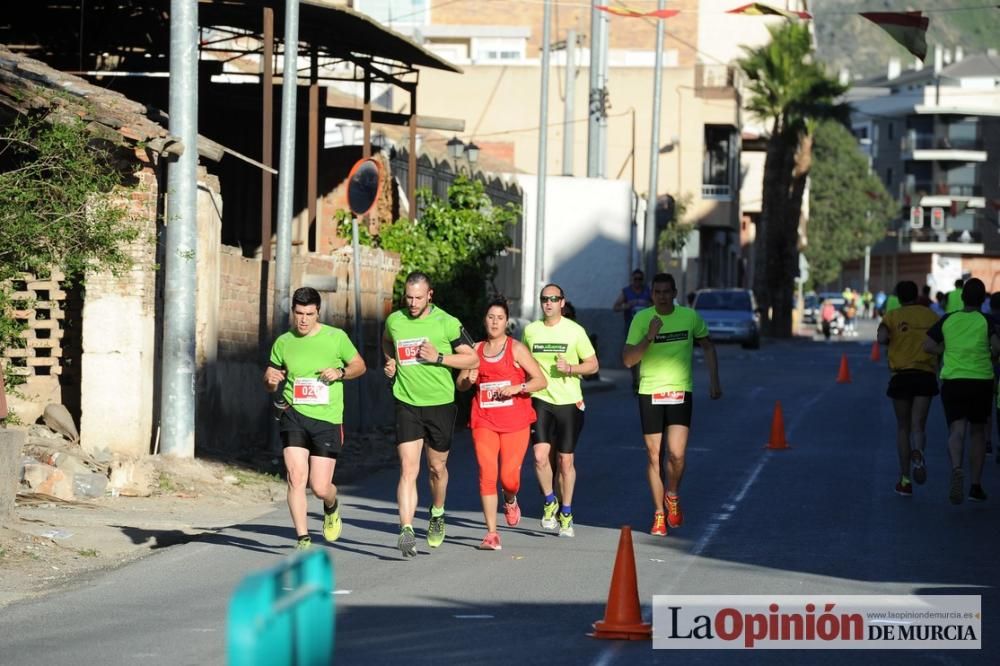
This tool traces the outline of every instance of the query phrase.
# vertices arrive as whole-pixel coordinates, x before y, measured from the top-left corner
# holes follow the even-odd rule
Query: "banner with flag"
[[[926,32],[929,24],[929,18],[922,15],[922,11],[913,11],[911,12],[863,12],[859,14],[879,26],[913,55],[923,61],[927,56]]]
[[[595,8],[600,11],[620,16],[636,18],[641,17],[646,17],[664,19],[670,18],[678,14],[680,10],[674,9],[653,10],[644,12],[625,8],[596,5]]]
[[[763,3],[753,2],[725,12],[727,13],[754,16],[762,16],[766,15],[777,16],[788,18],[812,19],[812,15],[807,12],[801,11],[784,10],[772,7]]]

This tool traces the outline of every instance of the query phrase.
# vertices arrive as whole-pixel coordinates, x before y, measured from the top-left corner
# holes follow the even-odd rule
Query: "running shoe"
[[[664,513],[659,511],[654,513],[654,519],[652,527],[650,531],[651,534],[657,536],[663,536],[667,535],[667,530]]]
[[[909,481],[905,479],[901,479],[895,486],[895,492],[900,495],[908,497],[912,496],[912,485]]]
[[[417,553],[416,546],[416,538],[412,527],[402,527],[397,546],[404,558],[415,557]]]
[[[673,495],[665,494],[665,503],[667,511],[666,519],[669,527],[675,529],[681,526],[683,522],[683,515],[679,503],[679,496]]]
[[[986,501],[988,497],[980,484],[971,484],[968,497],[970,501],[982,502]]]
[[[558,515],[559,529],[559,537],[574,537],[575,535],[573,524],[573,515],[560,512]]]
[[[323,534],[327,542],[335,542],[341,534],[342,530],[342,523],[340,513],[340,508],[339,503],[335,511],[329,513],[324,505],[324,511]]]
[[[917,450],[912,450],[910,458],[913,466],[912,471],[912,477],[915,482],[922,485],[926,482],[927,473],[923,455],[921,451]]]
[[[521,517],[521,512],[516,496],[511,503],[504,502],[504,512],[507,524],[509,526],[513,527],[519,524]]]
[[[951,476],[949,498],[952,504],[960,504],[963,500],[963,492],[964,476],[962,468],[956,466],[952,471]]]
[[[489,532],[479,546],[479,550],[502,550],[500,535],[495,532]]]
[[[307,536],[298,539],[294,550],[301,551],[306,551],[311,549],[312,545],[311,538]]]
[[[556,515],[558,508],[558,504],[555,500],[551,502],[548,502],[543,505],[543,515],[541,521],[542,528],[547,529],[556,529],[557,527]]]
[[[427,542],[429,547],[433,548],[437,548],[443,543],[445,536],[445,525],[444,514],[440,516],[432,516],[430,519],[427,532]]]

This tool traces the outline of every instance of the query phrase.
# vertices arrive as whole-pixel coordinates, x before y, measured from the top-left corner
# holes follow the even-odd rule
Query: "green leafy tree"
[[[405,275],[417,269],[427,274],[434,284],[436,301],[446,304],[446,309],[474,331],[480,329],[489,291],[486,287],[496,275],[495,258],[512,243],[506,232],[520,217],[519,210],[514,205],[496,206],[486,194],[483,183],[459,176],[449,188],[447,200],[438,198],[425,188],[416,192],[423,212],[419,220],[400,219],[381,227],[377,236],[359,233],[359,242],[397,252],[401,257],[402,268],[396,282],[394,295],[397,301],[402,297]],[[350,215],[343,215],[339,226],[340,234],[349,238],[351,233]]]
[[[95,142],[79,119],[60,119],[57,123],[34,117],[20,117],[0,129],[0,349],[23,346],[22,327],[14,316],[14,308],[29,305],[12,301],[11,283],[26,273],[45,279],[55,269],[64,273],[68,281],[79,279],[87,269],[122,271],[132,264],[126,245],[138,237],[138,228],[126,222],[124,209],[114,194],[123,181],[120,166],[108,144]],[[19,382],[8,366],[5,370],[9,387]]]
[[[818,124],[814,143],[814,162],[810,179],[810,212],[808,242],[804,250],[810,266],[810,280],[813,285],[823,285],[836,279],[841,271],[842,262],[863,257],[865,248],[884,238],[888,222],[898,216],[899,206],[886,191],[878,178],[870,172],[867,161],[858,149],[855,138],[846,128],[838,123],[828,121]]]
[[[834,101],[847,90],[827,74],[822,66],[814,61],[811,39],[806,26],[787,21],[784,25],[770,27],[771,43],[758,48],[744,48],[746,56],[738,62],[748,81],[748,108],[752,114],[770,125],[763,180],[762,211],[757,227],[755,244],[754,289],[761,311],[765,332],[776,337],[790,337],[792,333],[792,311],[795,276],[798,270],[799,232],[803,196],[812,161],[813,134],[819,121],[828,118],[844,119],[848,110]]]
[[[658,234],[657,243],[658,270],[669,271],[672,257],[679,256],[690,239],[690,235],[695,229],[695,224],[684,221],[693,196],[689,193],[674,200],[671,218],[664,229]]]

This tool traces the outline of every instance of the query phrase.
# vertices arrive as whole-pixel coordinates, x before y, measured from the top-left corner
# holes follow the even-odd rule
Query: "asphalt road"
[[[952,506],[948,501],[944,419],[939,401],[933,404],[929,426],[928,481],[909,499],[895,495],[894,419],[884,391],[887,375],[884,363],[872,363],[866,330],[859,339],[829,344],[805,341],[765,344],[758,352],[720,346],[724,397],[710,402],[704,364],[698,359],[693,429],[682,495],[686,524],[665,538],[648,536],[651,513],[637,411],[625,372],[604,372],[619,388],[588,394],[585,431],[578,452],[575,539],[560,538],[537,527],[541,508],[530,464],[522,471],[524,520],[518,528],[501,527],[503,551],[483,552],[475,549],[485,532],[479,507],[475,463],[467,433],[458,436],[450,464],[447,542],[432,553],[422,539],[427,518],[428,486],[420,477],[419,557],[402,561],[396,549],[395,470],[386,470],[342,490],[345,526],[341,540],[329,549],[335,561],[337,605],[335,663],[590,664],[763,663],[994,664],[1000,647],[994,618],[1000,615],[998,555],[1000,551],[1000,466],[990,461],[983,479],[990,501]],[[291,552],[292,532],[284,509],[250,524],[235,526],[194,543],[168,548],[154,556],[39,600],[9,606],[0,617],[0,664],[216,664],[225,662],[226,607],[235,586],[247,574],[276,564]],[[649,619],[653,595],[709,594],[982,594],[984,633],[982,651],[654,651],[649,642],[598,641],[584,635],[603,614],[622,525],[632,525],[638,585],[644,615]],[[776,400],[782,403],[790,450],[765,450]],[[848,354],[852,383],[835,383],[842,353]]]

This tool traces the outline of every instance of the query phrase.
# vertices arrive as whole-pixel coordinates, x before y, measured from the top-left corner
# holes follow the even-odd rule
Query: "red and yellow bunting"
[[[922,15],[922,11],[913,11],[911,12],[864,12],[859,14],[879,26],[913,55],[924,61],[927,52],[926,33],[929,23],[929,18]]]
[[[813,17],[808,12],[802,11],[798,11],[784,10],[772,7],[763,3],[753,2],[728,11],[725,13],[753,16],[762,16],[766,15],[777,16],[788,18],[810,19]]]
[[[613,7],[600,5],[596,5],[595,9],[614,15],[631,18],[639,18],[643,17],[650,18],[666,19],[675,16],[680,13],[680,10],[674,9],[669,9],[646,11],[646,12],[619,7]]]

